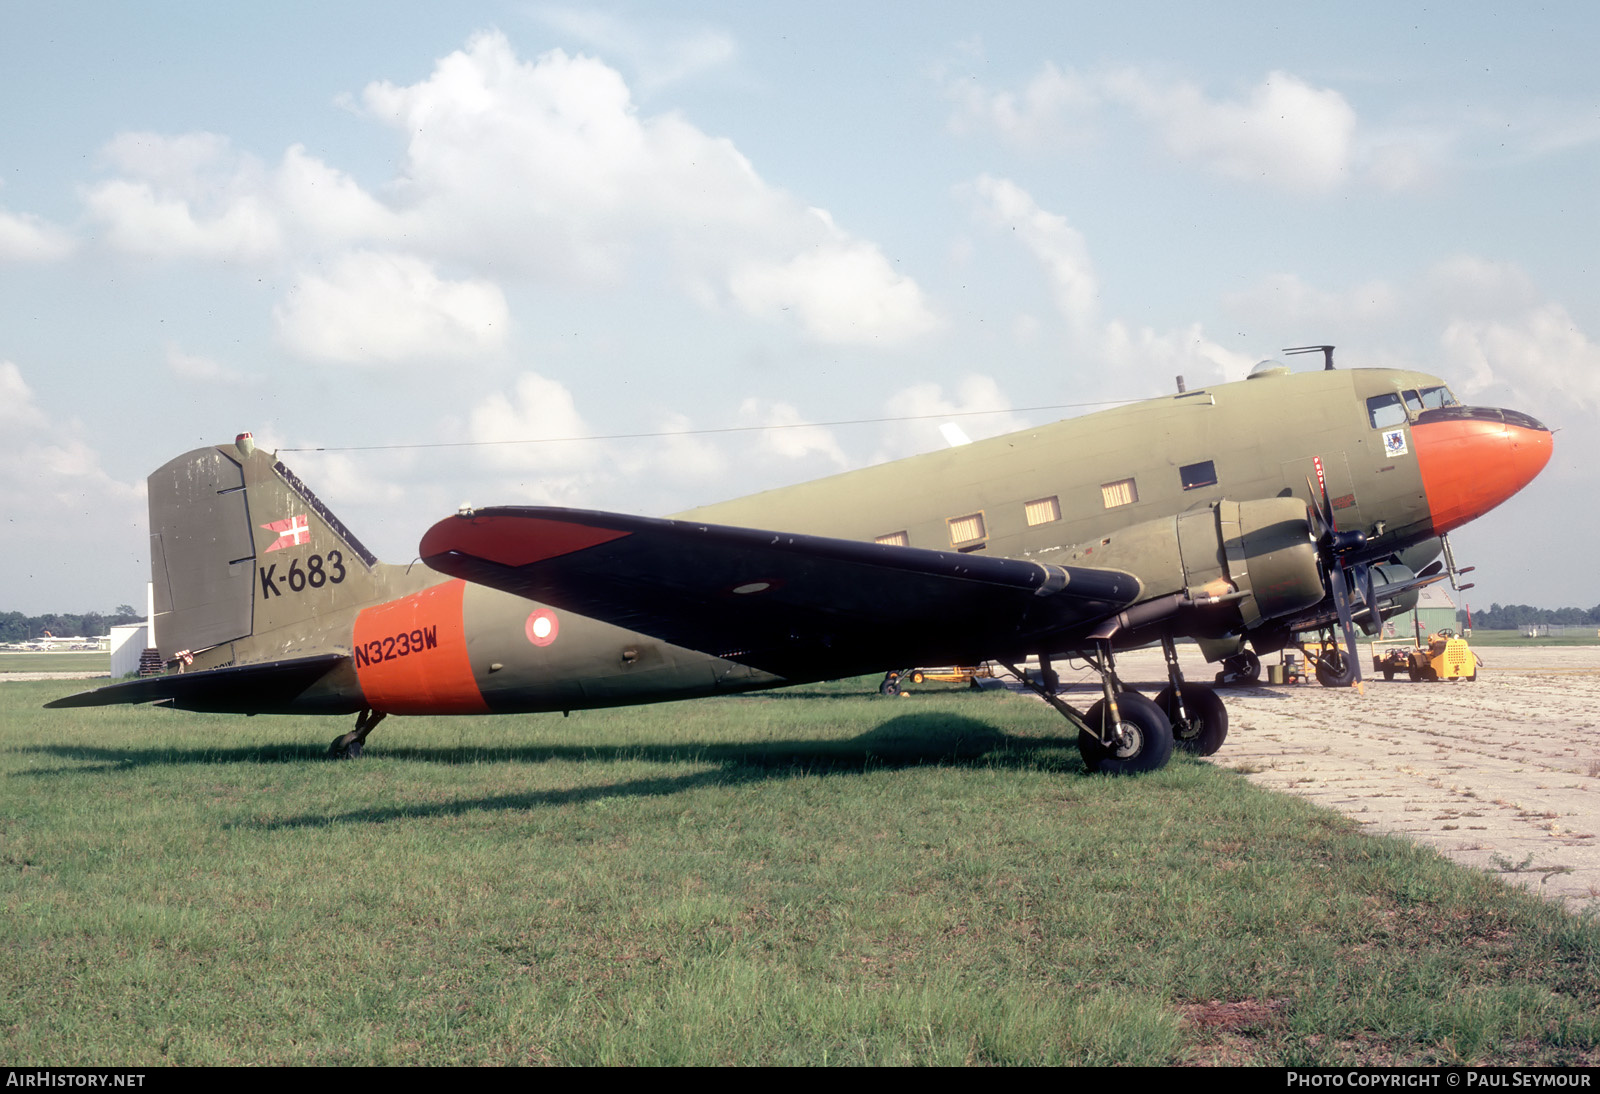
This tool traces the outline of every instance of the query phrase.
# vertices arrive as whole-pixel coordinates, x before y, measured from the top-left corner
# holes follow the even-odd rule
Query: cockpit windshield
[[[1446,406],[1460,405],[1456,399],[1446,386],[1442,385],[1424,389],[1420,392],[1421,404],[1424,409],[1435,409]],[[1409,403],[1411,394],[1407,392]]]
[[[1373,428],[1389,428],[1417,418],[1424,411],[1460,405],[1447,387],[1440,385],[1419,390],[1406,390],[1398,394],[1384,394],[1367,399],[1369,419]]]

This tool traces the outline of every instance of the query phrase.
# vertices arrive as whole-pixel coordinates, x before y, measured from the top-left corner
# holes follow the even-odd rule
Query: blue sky
[[[1529,490],[1454,537],[1460,562],[1479,565],[1472,603],[1596,604],[1600,583],[1590,559],[1600,485],[1600,300],[1592,267],[1600,237],[1600,101],[1593,6],[1571,3],[1516,9],[1355,4],[1313,12],[1286,5],[627,5],[465,4],[0,5],[0,608],[35,612],[141,604],[147,572],[143,478],[172,455],[249,430],[267,447],[303,449],[650,433],[1000,410],[959,420],[976,437],[1060,416],[1012,408],[1122,400],[1239,376],[1286,345],[1335,342],[1340,364],[1417,367],[1444,377],[1464,399],[1525,410],[1559,428],[1553,464]],[[942,445],[936,420],[547,444],[283,453],[289,462],[381,556],[404,562],[428,524],[462,504],[550,503],[658,514]]]

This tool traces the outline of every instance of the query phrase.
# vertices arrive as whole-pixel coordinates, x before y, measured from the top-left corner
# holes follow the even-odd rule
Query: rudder
[[[149,476],[148,493],[155,610],[153,642],[165,662],[269,632],[372,599],[378,594],[377,559],[299,479],[272,455],[255,448],[249,434],[242,434],[233,445],[200,448],[173,459]]]

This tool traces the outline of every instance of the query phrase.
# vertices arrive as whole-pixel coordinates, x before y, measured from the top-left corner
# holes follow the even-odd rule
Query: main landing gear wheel
[[[1116,700],[1121,723],[1122,742],[1108,747],[1089,732],[1080,730],[1078,744],[1088,771],[1109,774],[1133,774],[1158,770],[1166,765],[1173,749],[1173,730],[1168,718],[1154,702],[1138,693],[1125,691],[1117,695]],[[1103,698],[1087,711],[1085,721],[1111,738],[1109,707]]]
[[[1176,694],[1170,685],[1159,693],[1154,700],[1155,704],[1170,720],[1175,747],[1200,756],[1208,756],[1217,752],[1225,741],[1228,727],[1228,715],[1225,705],[1214,689],[1203,684],[1183,683],[1181,692],[1184,709],[1189,717],[1181,718],[1177,709]]]
[[[1343,648],[1336,647],[1318,658],[1315,671],[1318,682],[1325,687],[1340,687],[1347,686],[1354,682],[1355,676],[1352,670],[1352,664]]]

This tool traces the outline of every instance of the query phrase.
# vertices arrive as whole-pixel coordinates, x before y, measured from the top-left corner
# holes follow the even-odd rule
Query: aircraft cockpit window
[[[1190,490],[1213,485],[1218,481],[1213,460],[1184,466],[1180,468],[1180,473],[1184,490]]]
[[[1408,390],[1402,393],[1405,405],[1409,414],[1413,416],[1418,413],[1423,409],[1423,404],[1420,396],[1416,391]]]
[[[1102,484],[1103,502],[1106,509],[1132,504],[1138,501],[1138,495],[1135,481],[1132,477],[1114,482]]]
[[[1408,419],[1404,404],[1398,394],[1391,393],[1368,398],[1367,406],[1372,428],[1384,428],[1404,424]]]
[[[956,518],[951,518],[947,521],[949,528],[952,545],[961,546],[984,540],[987,534],[982,512]]]
[[[1452,393],[1443,385],[1422,390],[1421,395],[1422,408],[1431,409],[1459,405]]]
[[[882,545],[909,546],[909,539],[907,531],[903,530],[883,535],[877,536],[875,542]]]
[[[1030,527],[1061,520],[1061,515],[1059,501],[1057,495],[1025,503],[1025,516],[1027,524]]]

